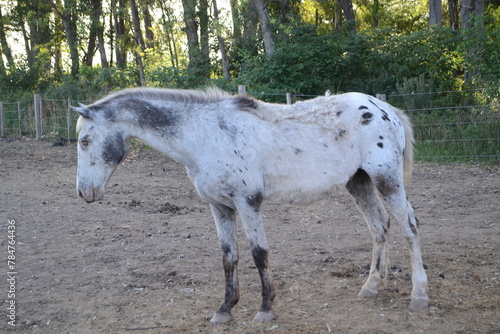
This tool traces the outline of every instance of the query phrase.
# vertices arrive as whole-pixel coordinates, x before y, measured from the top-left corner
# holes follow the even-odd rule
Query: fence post
[[[246,94],[246,86],[244,85],[238,85],[238,95],[243,96],[247,95]]]
[[[291,93],[286,93],[286,103],[287,105],[291,105],[292,104]]]
[[[18,115],[18,119],[19,133],[19,137],[22,137],[22,114],[21,103],[19,100],[17,103]]]
[[[42,117],[41,102],[41,98],[39,94],[35,94],[34,97],[35,120],[36,132],[36,140],[40,141],[42,136]]]
[[[4,137],[5,136],[4,129],[4,117],[3,104],[4,103],[0,102],[0,137]]]
[[[384,102],[386,102],[386,94],[376,94],[376,98]]]
[[[71,108],[72,100],[69,98],[67,102],[67,132],[68,144],[71,140],[71,136],[72,120],[72,113]]]

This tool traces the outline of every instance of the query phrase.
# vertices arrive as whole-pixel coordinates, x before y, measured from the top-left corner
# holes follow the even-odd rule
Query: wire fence
[[[417,159],[437,161],[472,161],[488,163],[500,163],[500,88],[484,88],[474,90],[381,95],[376,96],[397,107],[405,110],[410,117],[414,126],[416,142],[415,149]],[[0,102],[0,137],[8,141],[18,138],[29,138],[62,142],[71,141],[77,137],[75,131],[77,116],[70,108],[73,103],[71,99],[65,100],[45,99],[36,94],[32,100],[13,102]],[[314,95],[250,92],[249,94],[263,100],[281,103],[290,103],[315,97]],[[240,89],[240,94],[246,91],[243,85]]]

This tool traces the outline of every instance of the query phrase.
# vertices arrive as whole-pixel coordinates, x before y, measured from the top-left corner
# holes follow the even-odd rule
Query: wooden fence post
[[[247,95],[246,94],[246,86],[244,85],[238,85],[238,95],[243,96]]]
[[[34,97],[35,120],[36,134],[36,140],[40,141],[42,137],[42,113],[41,98],[39,94],[35,94]]]
[[[286,93],[286,103],[287,105],[291,105],[292,103],[291,93]]]
[[[22,115],[21,102],[19,101],[17,102],[18,116],[18,121],[19,133],[19,137],[22,137]]]
[[[4,117],[3,104],[4,103],[0,102],[0,137],[4,137],[5,136],[4,127]]]
[[[384,102],[386,102],[386,94],[376,94],[376,98]]]
[[[71,108],[72,100],[69,98],[67,102],[67,138],[69,143],[71,139],[72,120],[72,112]]]

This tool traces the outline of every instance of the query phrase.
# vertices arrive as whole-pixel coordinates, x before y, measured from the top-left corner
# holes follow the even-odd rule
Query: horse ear
[[[87,106],[81,103],[79,103],[79,107],[72,106],[71,108],[80,115],[85,118],[90,119],[91,117],[91,112],[87,107]]]

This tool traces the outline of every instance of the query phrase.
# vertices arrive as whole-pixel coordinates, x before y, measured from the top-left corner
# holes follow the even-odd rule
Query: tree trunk
[[[70,51],[71,67],[71,75],[74,76],[78,75],[79,71],[79,65],[78,42],[77,27],[76,22],[78,18],[77,13],[77,5],[76,1],[72,0],[65,0],[63,8],[59,10],[55,3],[51,1],[53,8],[56,13],[60,18],[63,24],[67,40],[68,46]]]
[[[117,0],[111,0],[111,5],[113,12],[115,32],[115,44],[116,64],[118,68],[124,69],[127,64],[126,41],[125,19],[126,11],[126,5],[125,0],[118,0],[118,7],[116,1]]]
[[[177,49],[175,41],[175,37],[173,31],[173,24],[171,18],[171,13],[169,8],[165,8],[163,2],[160,2],[160,6],[162,11],[162,21],[167,41],[168,48],[169,50],[171,63],[173,68],[178,68],[178,60]]]
[[[192,70],[195,76],[203,77],[206,75],[206,71],[204,59],[200,45],[198,37],[198,27],[196,9],[196,0],[182,0],[183,7],[184,11],[184,20],[186,31],[188,45],[189,69]]]
[[[342,8],[344,15],[346,21],[354,21],[355,19],[355,17],[352,2],[351,0],[339,0],[339,2]]]
[[[448,0],[448,5],[450,22],[450,26],[453,30],[457,30],[459,29],[458,10],[458,0]]]
[[[208,8],[209,10],[208,0],[199,0],[198,15],[199,20],[200,36],[199,34],[200,40],[200,67],[201,71],[200,75],[204,77],[210,77],[210,52],[209,29],[209,23]]]
[[[139,70],[140,82],[140,86],[146,86],[146,84],[144,72],[143,57],[145,49],[145,44],[142,32],[140,25],[140,20],[137,5],[135,0],[129,0],[130,8],[132,16],[132,23],[134,32],[134,36],[136,45],[136,62]]]
[[[52,6],[50,2],[32,1],[27,1],[19,1],[20,5],[16,8],[19,21],[18,23],[20,27],[25,41],[25,46],[29,68],[35,71],[39,69],[49,70],[51,65],[50,60],[44,59],[39,59],[38,56],[40,54],[39,47],[44,45],[48,45],[51,41],[52,35],[50,24],[50,15],[52,15]],[[36,13],[36,15],[29,15],[29,13]],[[25,24],[27,24],[28,28],[27,30]]]
[[[153,49],[154,47],[154,35],[152,23],[152,18],[147,4],[142,4],[143,21],[144,21],[145,33],[146,41],[145,41],[147,49]]]
[[[338,0],[335,0],[335,4],[334,6],[335,10],[334,19],[334,28],[337,29],[341,28],[342,24],[342,8]]]
[[[92,10],[91,15],[91,19],[94,31],[97,38],[98,49],[100,54],[101,66],[104,68],[108,67],[108,62],[106,54],[105,42],[104,37],[104,26],[101,21],[102,13],[102,1],[98,0],[91,0]],[[95,39],[94,42],[95,44]]]
[[[95,29],[91,28],[89,34],[89,41],[87,47],[87,51],[84,56],[83,58],[83,62],[86,66],[91,67],[92,67],[94,55],[95,55],[96,47],[96,41],[97,35]]]
[[[429,25],[432,26],[436,26],[434,25],[440,26],[442,23],[442,0],[429,0]]]
[[[460,27],[463,29],[469,29],[475,25],[473,24],[478,24],[483,25],[482,17],[484,14],[484,9],[485,7],[484,0],[460,0],[460,6],[461,4],[460,13]]]
[[[236,0],[229,0],[231,10],[231,14],[233,25],[233,41],[234,39],[236,45],[239,45],[240,39],[241,41],[242,29],[242,24],[240,16],[238,12],[238,1]],[[215,4],[215,2],[217,0],[213,0]]]
[[[15,67],[15,64],[11,49],[7,41],[7,40],[5,32],[5,26],[3,22],[4,21],[1,10],[1,6],[0,8],[0,42],[3,55],[5,55],[7,62],[8,66],[12,71]],[[0,56],[1,58],[1,53]],[[2,60],[3,62],[3,57]]]
[[[269,27],[269,19],[265,5],[264,0],[252,0],[253,3],[257,11],[259,17],[262,35],[263,35],[265,51],[268,55],[272,55],[275,51],[275,47],[273,38],[271,30]]]
[[[483,20],[484,8],[484,0],[460,0],[461,6],[460,12],[461,28],[465,32],[464,37],[465,35],[464,41],[468,48],[466,53],[467,55],[466,59],[468,59],[469,69],[466,68],[464,72],[464,80],[469,83],[475,75],[479,74],[476,66],[480,61],[480,55],[482,51],[482,46],[480,42],[481,38],[481,28],[484,24]]]
[[[221,36],[220,29],[217,29],[217,38],[219,47],[221,54],[221,59],[223,74],[224,78],[225,78],[229,81],[231,81],[231,77],[229,69],[229,65],[225,44],[224,38]],[[213,13],[215,21],[218,23],[219,18],[218,15],[218,10],[216,2],[216,0],[213,0],[213,3],[214,13]]]

